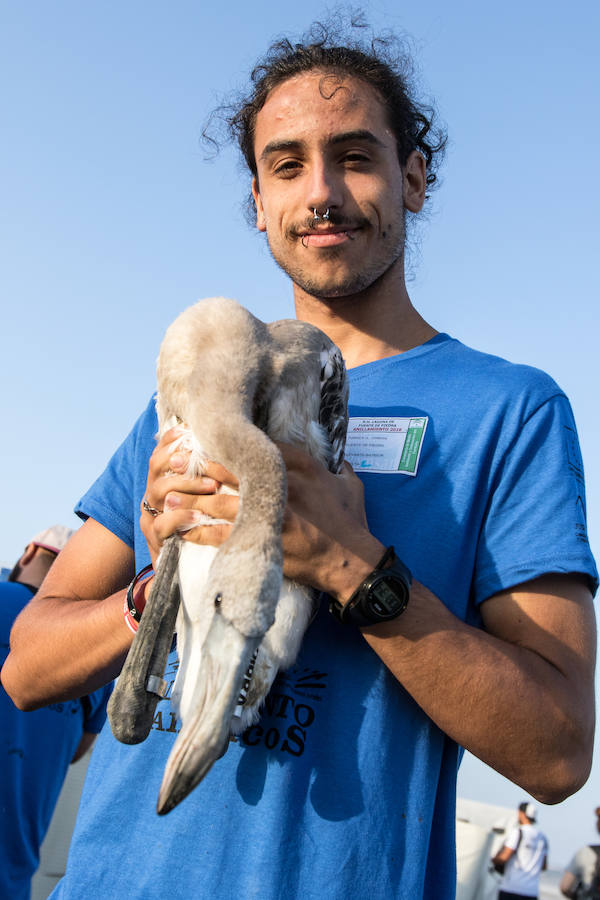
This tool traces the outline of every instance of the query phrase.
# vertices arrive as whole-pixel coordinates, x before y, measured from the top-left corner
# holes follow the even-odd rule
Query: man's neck
[[[437,331],[426,322],[413,306],[403,282],[393,291],[380,284],[359,294],[337,299],[318,299],[295,288],[294,295],[297,318],[317,326],[335,342],[343,354],[348,369],[380,359],[396,355],[421,345],[436,335]]]

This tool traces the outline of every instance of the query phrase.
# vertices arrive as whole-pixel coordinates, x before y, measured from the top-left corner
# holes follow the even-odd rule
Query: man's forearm
[[[53,702],[80,697],[97,689],[118,675],[133,637],[125,625],[123,614],[124,591],[120,591],[102,601],[70,600],[39,596],[33,599],[17,619],[11,634],[11,651],[2,669],[1,676],[4,687],[18,707],[25,710],[35,709]]]
[[[399,619],[363,630],[365,639],[420,706],[445,733],[502,774],[545,803],[559,802],[583,784],[589,774],[594,727],[592,676],[587,652],[579,665],[570,650],[556,659],[568,658],[570,663],[567,672],[531,647],[517,645],[467,625],[458,619],[426,588],[417,583],[413,585],[409,607]]]

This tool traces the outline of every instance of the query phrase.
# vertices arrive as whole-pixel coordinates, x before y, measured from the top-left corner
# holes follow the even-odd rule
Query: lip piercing
[[[315,222],[320,221],[328,221],[330,218],[330,208],[328,207],[323,215],[319,215],[317,208],[313,208],[313,219]]]

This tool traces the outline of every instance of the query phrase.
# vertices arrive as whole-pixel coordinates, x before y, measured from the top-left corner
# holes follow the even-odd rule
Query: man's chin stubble
[[[384,271],[364,271],[356,273],[343,281],[333,281],[326,283],[312,279],[301,272],[294,272],[284,269],[294,284],[304,292],[318,300],[325,302],[332,302],[348,300],[362,293],[371,288],[384,278],[391,267],[387,267]]]
[[[303,267],[293,267],[285,265],[274,253],[267,239],[267,245],[272,256],[279,268],[286,273],[293,283],[297,287],[307,294],[323,302],[333,302],[351,298],[363,292],[374,285],[384,277],[402,255],[402,249],[400,249],[395,257],[383,271],[377,270],[363,270],[359,272],[355,272],[342,281],[332,279],[329,283],[324,283],[309,276]]]

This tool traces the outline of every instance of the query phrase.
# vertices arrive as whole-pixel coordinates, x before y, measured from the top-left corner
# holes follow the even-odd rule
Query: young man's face
[[[349,296],[365,289],[396,264],[402,266],[405,207],[416,212],[423,203],[424,183],[420,189],[405,173],[412,168],[424,173],[421,156],[412,153],[403,174],[398,158],[395,137],[386,120],[385,110],[374,90],[361,80],[316,71],[293,77],[273,90],[256,118],[255,143],[258,177],[252,184],[257,210],[257,228],[266,232],[273,257],[303,292],[324,299]],[[329,219],[314,222],[314,209],[322,216],[329,209]]]

